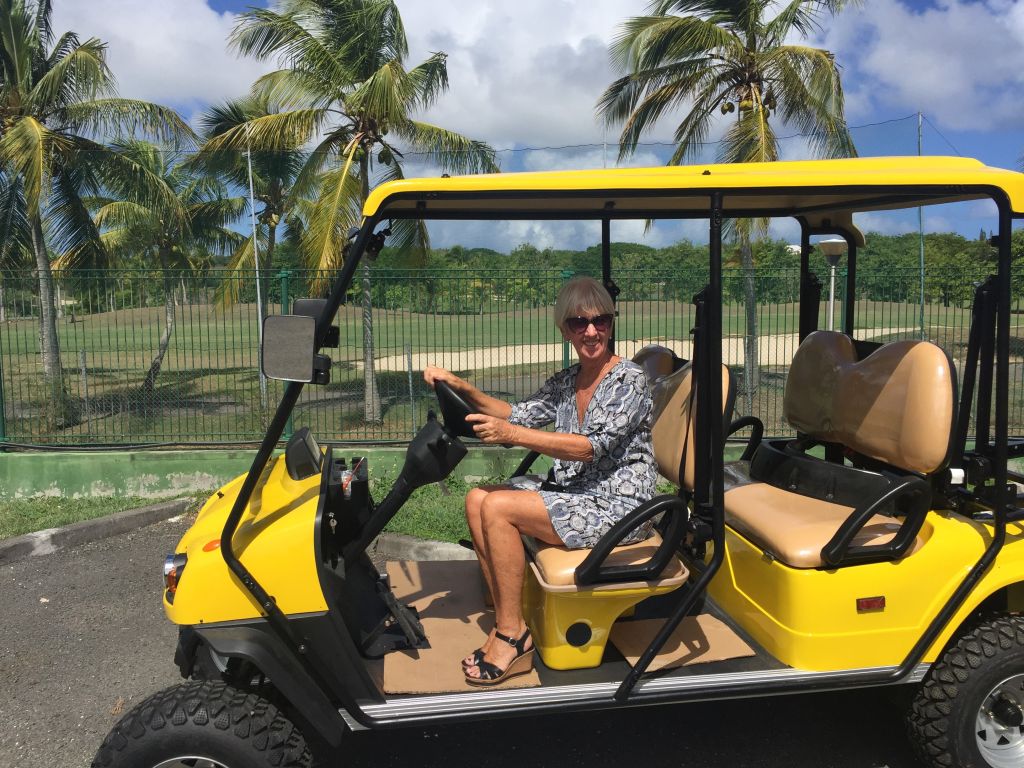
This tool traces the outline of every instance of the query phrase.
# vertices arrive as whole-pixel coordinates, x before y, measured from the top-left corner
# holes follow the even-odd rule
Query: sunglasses
[[[612,324],[614,318],[613,314],[602,314],[592,317],[585,317],[579,316],[566,318],[565,325],[571,332],[576,334],[583,333],[591,323],[598,332],[605,332],[609,330]]]

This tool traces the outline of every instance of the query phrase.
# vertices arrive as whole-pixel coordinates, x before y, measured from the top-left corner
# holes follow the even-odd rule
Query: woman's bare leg
[[[481,506],[489,493],[507,487],[502,485],[479,486],[470,490],[466,497],[465,504],[466,517],[474,547],[486,586],[493,599],[494,587],[492,580],[487,546],[483,535],[481,517]],[[492,627],[485,642],[480,648],[486,653],[489,648],[494,635],[494,630]],[[475,660],[470,655],[463,660],[463,664],[473,664]]]
[[[482,498],[480,508],[481,531],[484,542],[495,604],[497,631],[512,638],[519,638],[526,628],[522,612],[521,598],[525,571],[525,554],[520,535],[527,534],[547,543],[562,544],[553,527],[543,500],[537,492],[503,489],[491,491]],[[515,649],[505,643],[489,642],[485,652],[485,660],[501,669],[505,669],[515,656]],[[475,666],[467,668],[467,675],[478,678],[480,670]]]

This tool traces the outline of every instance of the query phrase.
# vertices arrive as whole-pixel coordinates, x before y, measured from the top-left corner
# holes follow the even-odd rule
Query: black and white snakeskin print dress
[[[646,375],[641,367],[627,360],[621,360],[600,381],[584,415],[582,425],[578,421],[575,385],[580,366],[576,364],[555,374],[533,396],[513,405],[509,423],[535,428],[554,422],[556,432],[581,434],[588,438],[593,448],[593,459],[589,462],[554,460],[554,481],[562,490],[541,490],[539,484],[513,483],[515,487],[538,490],[548,510],[555,530],[568,548],[592,548],[612,525],[655,494],[657,471],[651,438],[652,398]],[[633,543],[649,537],[653,523],[647,523],[622,541]]]

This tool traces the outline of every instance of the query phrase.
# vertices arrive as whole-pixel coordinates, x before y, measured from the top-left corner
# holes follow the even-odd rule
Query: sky
[[[409,66],[440,50],[448,54],[449,92],[422,118],[492,144],[505,171],[612,166],[616,163],[615,132],[604,129],[594,117],[594,105],[604,88],[619,75],[609,59],[608,46],[625,18],[644,13],[649,0],[397,0],[410,42]],[[841,70],[846,98],[846,118],[861,155],[908,155],[918,153],[918,115],[922,113],[922,153],[975,157],[990,165],[1020,170],[1024,153],[1024,0],[865,0],[830,19],[809,43],[833,51]],[[224,45],[239,12],[262,1],[254,0],[54,0],[55,30],[73,29],[83,37],[96,36],[109,44],[109,59],[122,96],[147,99],[174,107],[193,120],[207,105],[244,94],[257,77],[275,65],[237,57]],[[477,236],[492,246],[518,237],[553,246],[592,236],[578,226],[517,224],[501,228],[437,229],[434,244]],[[976,234],[992,211],[976,208],[927,216],[925,229]],[[644,140],[629,165],[660,165],[667,157],[674,122],[664,119]],[[653,244],[664,244],[682,236],[701,237],[692,225],[660,226],[646,236]],[[782,158],[807,157],[806,143],[794,130],[780,128]],[[916,216],[874,224],[897,232],[916,226]],[[613,238],[644,237],[642,225],[623,225]],[[409,175],[437,172],[411,160]],[[708,146],[704,161],[714,159],[714,146]],[[784,224],[779,234],[792,236]]]

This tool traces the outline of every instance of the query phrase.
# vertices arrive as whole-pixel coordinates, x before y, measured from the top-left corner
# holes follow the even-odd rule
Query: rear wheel
[[[909,721],[910,734],[918,753],[928,765],[944,768],[1019,768],[1024,765],[1024,616],[1004,616],[984,622],[967,633],[932,667],[914,702]]]
[[[203,681],[186,683],[155,694],[141,703],[122,718],[103,742],[92,764],[93,768],[266,768],[308,768],[312,761],[302,734],[273,704],[255,694],[240,691],[220,682]]]

